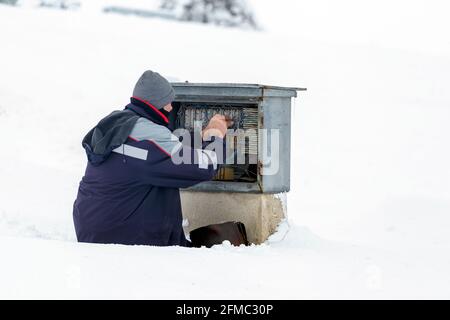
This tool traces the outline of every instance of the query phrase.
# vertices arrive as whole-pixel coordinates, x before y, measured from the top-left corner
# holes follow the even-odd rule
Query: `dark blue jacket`
[[[150,103],[132,98],[132,102],[123,111],[116,111],[105,118],[85,136],[83,144],[89,159],[85,174],[80,183],[77,197],[74,204],[73,217],[78,241],[83,242],[150,245],[165,246],[173,245],[188,246],[191,244],[185,239],[182,227],[182,216],[179,189],[191,186],[203,181],[212,180],[217,170],[217,160],[211,152],[182,145],[169,129],[167,115],[155,108]],[[187,156],[191,159],[190,163],[175,164],[172,158],[175,154]],[[219,143],[223,144],[222,139],[216,139]]]

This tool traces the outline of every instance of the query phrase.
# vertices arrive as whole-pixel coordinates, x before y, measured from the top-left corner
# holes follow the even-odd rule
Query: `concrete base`
[[[183,216],[189,220],[188,232],[199,227],[229,221],[239,221],[245,223],[248,239],[252,243],[259,244],[265,241],[276,229],[279,223],[285,217],[282,201],[272,194],[229,193],[213,192],[185,191],[181,191],[181,197]]]

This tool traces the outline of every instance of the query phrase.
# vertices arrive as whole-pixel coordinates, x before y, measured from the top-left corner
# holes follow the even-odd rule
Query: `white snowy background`
[[[333,1],[252,0],[251,4],[263,30],[256,31],[102,13],[101,7],[112,0],[83,1],[80,10],[66,11],[24,5],[19,7],[0,5],[0,248],[0,298],[143,298],[147,299],[284,298],[450,298],[450,89],[450,26],[448,1],[429,0]],[[293,101],[292,186],[287,198],[288,219],[264,245],[248,247],[215,246],[211,249],[81,244],[76,242],[72,219],[72,206],[86,162],[80,139],[103,116],[127,103],[136,79],[146,69],[156,70],[172,80],[199,82],[241,82],[308,87]],[[114,1],[146,7],[146,0],[129,2]]]

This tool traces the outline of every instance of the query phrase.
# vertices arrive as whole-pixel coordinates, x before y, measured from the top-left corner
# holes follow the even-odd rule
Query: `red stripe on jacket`
[[[169,121],[167,117],[158,109],[149,102],[145,100],[143,100],[137,97],[133,96],[132,98],[137,100],[145,104],[156,112],[157,114],[161,116],[166,123],[169,123]]]

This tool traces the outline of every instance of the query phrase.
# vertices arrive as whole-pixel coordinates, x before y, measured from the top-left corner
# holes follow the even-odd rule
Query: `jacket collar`
[[[126,108],[134,112],[139,115],[148,119],[157,124],[162,125],[168,127],[169,123],[169,120],[167,116],[149,102],[136,97],[131,97],[131,103],[126,106]]]

